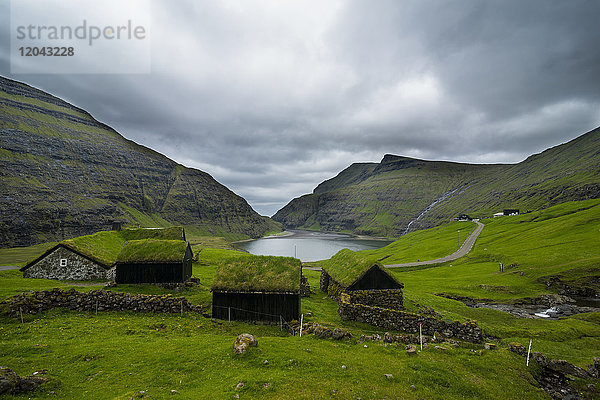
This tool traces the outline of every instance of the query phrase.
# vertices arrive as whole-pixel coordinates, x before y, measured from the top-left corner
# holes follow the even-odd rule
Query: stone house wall
[[[361,304],[369,306],[377,306],[396,310],[400,310],[404,308],[403,303],[403,291],[400,289],[384,289],[380,290],[361,290],[343,291],[348,296],[347,300],[352,304]]]
[[[450,322],[430,317],[387,308],[350,303],[347,296],[343,295],[340,300],[339,305],[338,312],[343,320],[356,321],[366,323],[388,330],[395,330],[418,334],[421,326],[421,330],[424,335],[432,336],[434,335],[449,338],[456,338],[467,341],[478,343],[482,342],[483,338],[481,328],[474,322],[461,323],[457,321]]]
[[[114,266],[108,270],[100,264],[93,261],[74,252],[63,246],[59,246],[52,252],[41,259],[36,263],[23,271],[23,278],[37,278],[63,280],[114,280],[115,270]],[[61,266],[61,260],[67,260],[66,266]]]
[[[329,276],[325,271],[321,271],[320,286],[321,290],[328,294],[328,296],[339,302],[342,294],[347,295],[346,301],[355,304],[359,304],[383,307],[394,309],[403,309],[403,291],[400,289],[384,289],[362,290],[346,290]]]

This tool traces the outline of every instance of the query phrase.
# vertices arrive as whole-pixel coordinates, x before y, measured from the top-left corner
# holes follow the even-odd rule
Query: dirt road
[[[455,260],[462,257],[470,252],[477,238],[480,234],[485,225],[478,221],[474,221],[477,225],[477,227],[471,234],[463,243],[459,249],[455,252],[447,256],[440,258],[432,260],[416,262],[397,264],[393,264],[385,265],[386,268],[397,268],[419,266],[435,264],[451,261]]]

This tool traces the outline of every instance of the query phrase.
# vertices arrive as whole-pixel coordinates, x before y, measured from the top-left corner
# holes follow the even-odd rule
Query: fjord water
[[[353,237],[349,235],[298,230],[288,230],[285,236],[272,236],[250,241],[236,243],[236,247],[255,255],[294,256],[304,262],[314,261],[328,259],[340,250],[346,248],[354,251],[381,248],[392,242],[387,240],[367,239]]]

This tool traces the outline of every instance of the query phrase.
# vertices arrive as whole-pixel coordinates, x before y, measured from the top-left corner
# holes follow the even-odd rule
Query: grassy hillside
[[[244,200],[216,181],[205,172],[184,167],[154,151],[124,138],[110,127],[97,121],[88,113],[56,97],[21,83],[0,77],[0,208],[0,247],[21,246],[79,236],[109,228],[113,221],[120,221],[127,225],[153,227],[184,225],[210,235],[226,236],[232,239],[238,239],[261,236],[267,232],[280,230],[279,226],[268,218],[259,216]]]
[[[45,368],[52,382],[27,398],[141,398],[140,391],[153,398],[205,398],[230,399],[237,394],[240,398],[361,399],[399,398],[418,399],[547,399],[532,377],[539,372],[533,363],[527,368],[525,359],[505,350],[508,342],[533,340],[532,351],[542,351],[552,358],[562,358],[584,367],[600,354],[600,313],[581,314],[557,320],[523,319],[496,310],[467,307],[461,302],[437,295],[441,293],[508,303],[556,291],[543,283],[548,277],[559,276],[566,282],[581,284],[580,278],[586,275],[585,284],[598,289],[600,249],[597,245],[600,200],[568,203],[526,215],[485,220],[486,226],[468,257],[445,264],[416,270],[389,269],[405,286],[405,304],[410,310],[419,311],[430,307],[447,319],[475,319],[486,335],[497,337],[498,350],[484,350],[482,345],[462,344],[457,347],[442,343],[443,350],[428,346],[414,356],[407,355],[403,347],[376,342],[359,343],[356,339],[361,335],[384,334],[380,330],[364,324],[342,321],[336,313],[337,304],[318,289],[319,272],[304,271],[316,294],[301,301],[305,320],[350,330],[356,338],[348,342],[318,339],[312,335],[291,337],[274,326],[210,320],[198,314],[150,315],[127,313],[78,313],[56,310],[35,316],[25,316],[24,323],[0,315],[0,356],[5,364],[23,375]],[[457,228],[468,233],[473,223],[452,223],[438,228],[410,233],[383,249],[361,252],[361,256],[409,261],[437,258],[441,250],[455,251]],[[152,286],[121,285],[111,290],[182,295],[210,310],[210,288],[219,264],[225,259],[252,257],[246,253],[223,249],[210,249],[205,242],[192,271],[201,284],[178,293]],[[65,282],[22,278],[18,271],[0,271],[0,298],[25,290],[70,286]],[[260,345],[241,357],[232,355],[232,344],[236,335],[245,332],[256,334]],[[574,384],[586,398],[598,398],[587,386],[591,381],[574,380]],[[75,286],[79,290],[90,290],[101,286]],[[499,260],[506,265],[504,272],[497,271]]]
[[[371,163],[353,164],[335,177],[320,184],[313,193],[293,200],[272,217],[287,227],[346,232],[379,236],[397,237],[404,233],[409,224],[412,230],[436,226],[462,213],[467,213],[474,217],[484,217],[507,208],[526,210],[538,210],[568,201],[600,198],[600,129],[596,129],[569,142],[532,156],[518,164],[479,165],[419,160],[387,154],[379,164]]]

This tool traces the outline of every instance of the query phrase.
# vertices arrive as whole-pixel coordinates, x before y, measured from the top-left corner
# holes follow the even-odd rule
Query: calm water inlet
[[[245,242],[236,243],[236,247],[247,251],[252,254],[259,255],[289,256],[298,258],[304,262],[314,261],[328,259],[340,250],[346,248],[354,251],[380,248],[388,245],[392,241],[369,239],[362,239],[353,237],[348,235],[297,230],[288,230],[286,236],[273,236]]]

